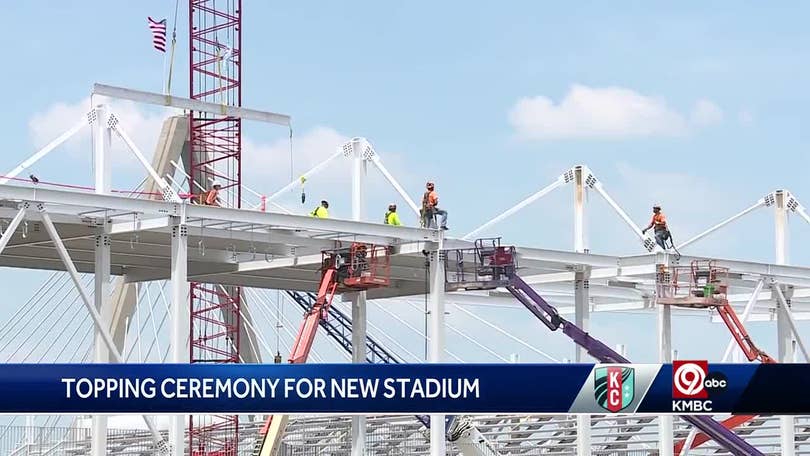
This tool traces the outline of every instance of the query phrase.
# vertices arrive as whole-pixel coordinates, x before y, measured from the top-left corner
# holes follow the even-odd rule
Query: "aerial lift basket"
[[[660,304],[691,308],[706,308],[727,305],[728,277],[729,272],[728,268],[718,267],[714,260],[695,260],[688,266],[676,267],[668,271],[662,267],[658,272],[657,287],[658,296],[656,301]]]

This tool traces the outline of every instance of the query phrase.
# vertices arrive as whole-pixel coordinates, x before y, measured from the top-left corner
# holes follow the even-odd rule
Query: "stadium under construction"
[[[92,86],[92,97],[172,108],[184,113],[165,118],[152,159],[140,149],[110,103],[95,102],[73,127],[38,151],[0,176],[0,267],[51,271],[51,275],[7,321],[0,321],[0,354],[6,363],[31,362],[313,363],[346,360],[357,363],[465,362],[447,348],[447,332],[503,363],[519,361],[486,340],[448,322],[448,310],[464,315],[484,333],[498,334],[531,351],[542,362],[562,362],[543,351],[542,340],[524,340],[477,312],[486,306],[519,311],[548,336],[571,342],[575,362],[630,362],[627,346],[608,346],[590,326],[591,314],[635,312],[657,316],[657,327],[644,331],[657,341],[658,362],[673,361],[673,318],[706,314],[729,338],[722,362],[810,362],[797,322],[810,316],[810,267],[788,265],[788,220],[810,223],[810,216],[795,194],[780,188],[758,199],[750,206],[669,249],[636,224],[590,167],[575,164],[534,193],[462,237],[454,237],[430,223],[419,228],[371,222],[365,215],[368,174],[376,171],[419,219],[424,210],[386,167],[371,140],[359,136],[335,147],[329,158],[268,195],[255,190],[241,176],[251,157],[242,157],[242,122],[257,122],[269,128],[290,128],[290,116],[241,106],[241,4],[231,2],[225,11],[203,0],[190,1],[190,96],[180,97],[102,84]],[[602,415],[338,416],[16,416],[0,428],[0,453],[12,455],[335,455],[563,455],[810,454],[810,416],[659,416]],[[539,245],[515,245],[495,235],[498,225],[552,192],[572,191],[573,249],[551,250]],[[754,211],[772,211],[776,250],[773,263],[687,255],[691,245]],[[278,201],[338,160],[350,162],[351,220],[302,215]],[[92,131],[93,186],[22,175],[85,128]],[[606,256],[589,250],[586,217],[590,197],[600,197],[639,244],[637,253]],[[112,188],[111,148],[114,141],[130,152],[142,167],[147,179],[135,189]],[[744,326],[751,321],[776,322],[778,352],[765,354]],[[220,204],[207,205],[202,197],[218,183]],[[404,338],[425,342],[425,356],[417,355]],[[227,48],[209,37],[230,29]],[[409,314],[424,318],[425,328],[417,328]]]

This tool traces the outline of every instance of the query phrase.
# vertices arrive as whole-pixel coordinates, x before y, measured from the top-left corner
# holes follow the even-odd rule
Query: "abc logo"
[[[727,378],[721,373],[718,372],[708,373],[708,361],[673,361],[673,397],[681,399],[706,399],[710,390],[713,394],[726,390],[728,383]]]
[[[707,376],[704,382],[704,387],[712,393],[725,391],[727,387],[728,383],[727,379],[725,375],[719,372],[710,372]]]

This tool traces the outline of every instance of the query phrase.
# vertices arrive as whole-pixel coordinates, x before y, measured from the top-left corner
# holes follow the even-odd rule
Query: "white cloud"
[[[546,96],[527,97],[519,100],[509,113],[510,122],[522,139],[533,140],[575,138],[592,138],[611,139],[665,135],[680,135],[690,131],[690,119],[670,108],[664,100],[640,94],[632,90],[618,87],[596,88],[575,84],[558,104]],[[722,112],[714,103],[701,99],[695,106],[696,120],[714,122]]]
[[[102,97],[98,97],[92,101],[96,104],[104,103],[118,118],[121,126],[148,159],[153,155],[163,122],[167,116],[181,114],[183,111],[167,108],[148,109],[133,102],[106,99]],[[42,112],[36,113],[29,122],[29,134],[35,148],[40,148],[54,139],[85,118],[92,105],[89,97],[72,104],[61,102],[52,105]],[[62,146],[75,156],[80,155],[92,156],[91,128],[84,128],[75,136]],[[112,141],[112,164],[118,166],[137,166],[137,161],[134,156],[126,147],[121,139],[114,134]]]
[[[714,103],[708,100],[702,99],[696,103],[691,116],[692,122],[697,125],[706,126],[716,124],[722,122],[724,115],[722,110]]]

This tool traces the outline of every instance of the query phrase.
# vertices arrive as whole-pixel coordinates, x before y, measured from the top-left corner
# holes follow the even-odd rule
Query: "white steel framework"
[[[269,289],[316,291],[321,250],[356,241],[392,246],[392,287],[360,293],[351,299],[353,362],[364,362],[367,338],[374,328],[368,320],[368,306],[379,299],[408,303],[408,296],[429,295],[429,362],[442,362],[446,357],[459,358],[447,349],[445,328],[460,331],[446,323],[446,301],[467,313],[475,306],[515,307],[502,291],[445,294],[442,249],[470,248],[473,239],[557,188],[574,183],[574,251],[558,251],[521,246],[517,249],[522,276],[564,313],[573,313],[576,323],[585,329],[593,312],[641,311],[657,313],[659,361],[672,360],[672,318],[697,312],[655,306],[656,269],[661,265],[685,264],[699,257],[674,255],[659,248],[650,236],[645,236],[589,168],[580,164],[564,172],[552,183],[460,239],[445,238],[441,231],[364,222],[364,183],[368,161],[374,165],[416,214],[420,208],[387,169],[366,138],[355,138],[303,176],[312,176],[342,154],[352,160],[352,220],[324,219],[267,211],[265,206],[295,186],[298,179],[268,197],[252,192],[262,203],[255,209],[217,208],[188,204],[168,165],[182,171],[174,160],[163,158],[164,166],[151,165],[106,106],[98,105],[82,121],[5,175],[0,184],[0,218],[9,222],[0,239],[0,266],[67,272],[94,326],[94,362],[123,361],[125,346],[142,351],[139,343],[116,342],[114,332],[122,315],[128,328],[132,312],[119,312],[120,303],[110,301],[111,277],[119,277],[119,284],[140,284],[170,280],[168,299],[160,288],[170,325],[165,361],[187,362],[187,282],[196,280],[245,287],[264,294]],[[791,213],[810,223],[806,210],[788,190],[775,190],[747,208],[681,244],[681,250],[761,207],[774,207],[776,252],[774,264],[717,258],[717,266],[730,268],[731,304],[741,309],[744,321],[777,320],[780,361],[794,360],[794,345],[808,362],[810,357],[796,323],[810,317],[810,268],[788,265],[787,221]],[[14,178],[90,123],[94,128],[94,188],[88,191],[46,189]],[[593,189],[640,240],[640,246],[649,253],[627,256],[591,254],[587,236],[588,193]],[[649,430],[652,418],[575,417],[569,430],[554,435],[554,445],[583,454],[615,445],[598,432],[600,425],[611,421],[641,443],[644,430]],[[112,196],[109,151],[113,132],[141,162],[162,200]],[[237,110],[225,114],[289,126],[287,116],[96,85],[95,94],[222,114],[221,109]],[[672,454],[673,441],[695,435],[682,423],[660,416],[651,437],[639,445],[656,445],[663,454]],[[474,419],[479,433],[503,441],[503,424],[515,420],[512,427],[537,422],[564,428],[565,419],[529,416]],[[802,419],[779,418],[781,454],[793,454],[805,432]],[[367,454],[373,426],[362,417],[351,419],[351,454]],[[427,451],[438,456],[449,450],[444,433],[444,416],[432,416]],[[111,443],[105,439],[106,418],[92,419],[93,438],[89,444],[93,454],[103,454]],[[185,422],[174,417],[166,428],[170,448],[177,452],[183,445]],[[152,440],[165,452],[164,436],[149,418],[145,420]],[[93,299],[87,291],[81,273],[94,273]],[[267,344],[251,322],[251,344]],[[765,431],[772,419],[760,419],[749,425]],[[162,339],[155,318],[151,320],[155,345]],[[509,440],[497,450],[502,454],[512,454]],[[27,230],[28,222],[44,226],[45,231]],[[526,429],[517,440],[523,446],[531,433]],[[575,360],[587,362],[586,354],[576,349]],[[429,258],[429,280],[425,280],[425,252]],[[632,443],[613,436],[624,450]],[[394,439],[401,446],[408,432]],[[735,349],[730,344],[724,359]],[[293,433],[283,439],[290,444]]]

